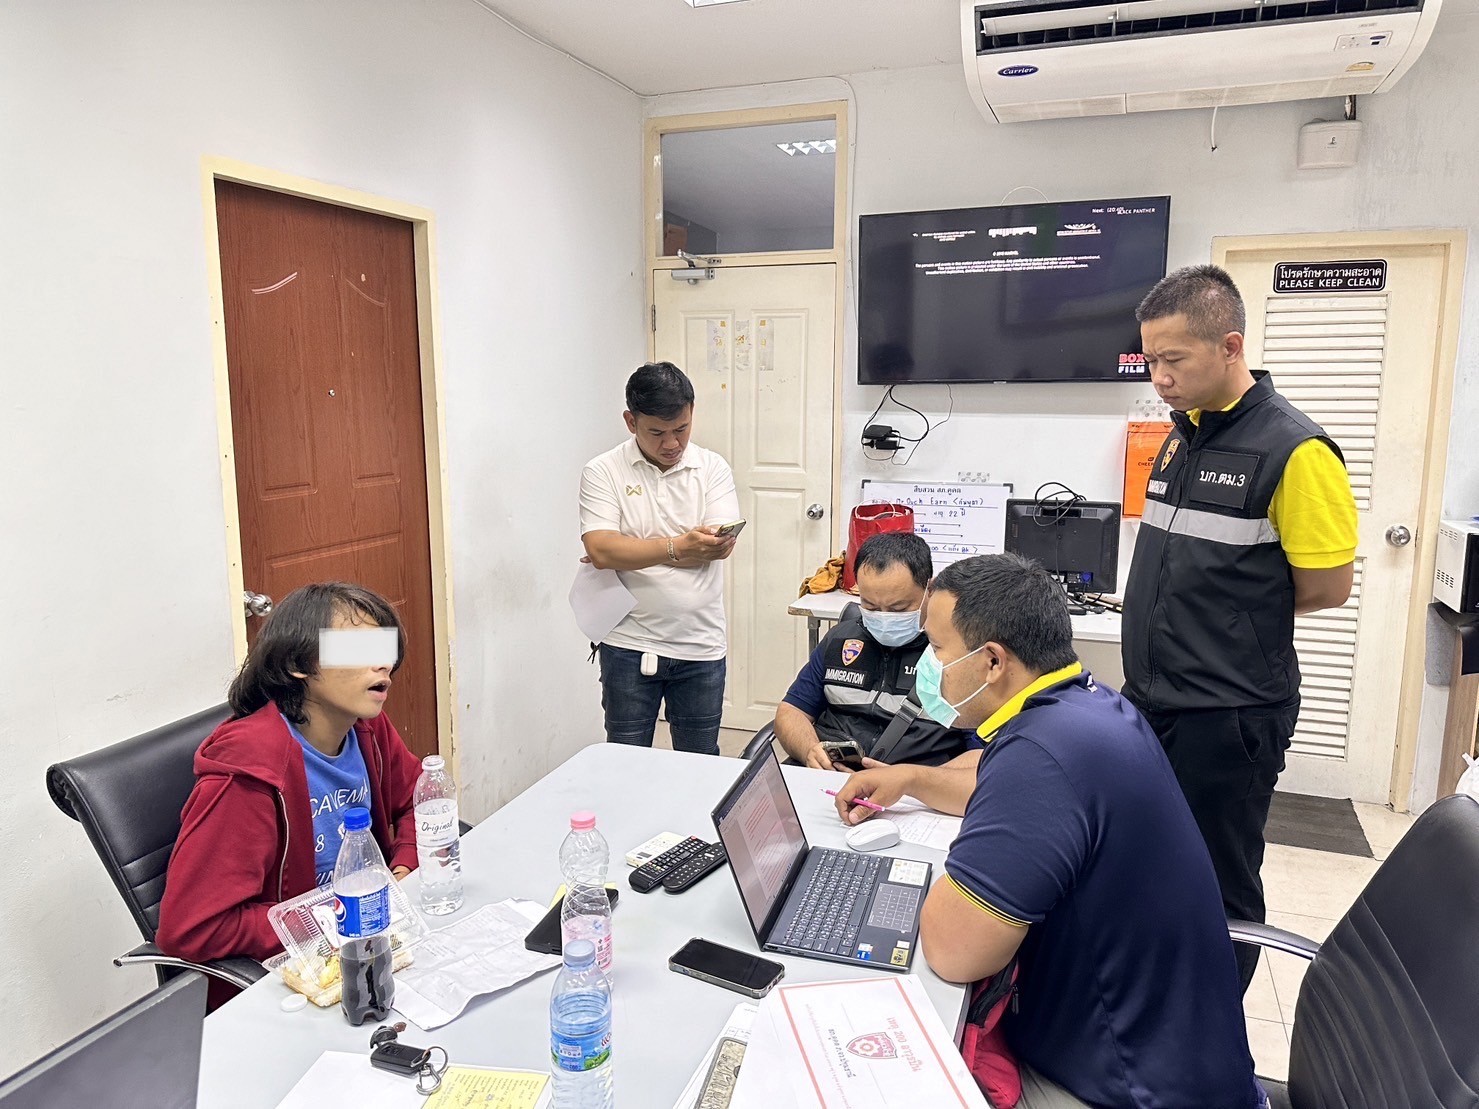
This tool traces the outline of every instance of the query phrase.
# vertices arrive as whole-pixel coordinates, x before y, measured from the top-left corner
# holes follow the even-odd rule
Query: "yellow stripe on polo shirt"
[[[1024,928],[1029,926],[1029,922],[1020,920],[1005,913],[977,895],[947,874],[944,880],[970,904],[1009,925]]]
[[[1291,567],[1314,570],[1336,568],[1355,561],[1358,526],[1357,512],[1346,468],[1329,446],[1317,438],[1303,441],[1290,455],[1270,503],[1268,516]],[[1198,426],[1201,410],[1193,409],[1186,414]],[[1240,402],[1235,401],[1221,411],[1229,411]]]
[[[1018,714],[1027,700],[1041,691],[1077,676],[1084,671],[1081,663],[1075,662],[1056,671],[1042,675],[1012,697],[986,720],[978,729],[978,734],[984,742],[990,743],[999,729]]]

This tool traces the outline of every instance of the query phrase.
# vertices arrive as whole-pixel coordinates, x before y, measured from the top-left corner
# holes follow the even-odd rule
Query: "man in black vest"
[[[1212,857],[1228,917],[1261,922],[1266,918],[1262,884],[1263,834],[1273,791],[1298,717],[1300,673],[1293,642],[1295,615],[1343,605],[1352,587],[1357,522],[1355,506],[1340,450],[1321,428],[1278,394],[1266,372],[1249,370],[1244,355],[1245,308],[1228,273],[1207,264],[1180,270],[1163,279],[1138,307],[1142,343],[1154,388],[1173,410],[1174,426],[1153,465],[1125,596],[1122,643],[1125,683],[1121,693],[1143,713],[1162,743]],[[1245,991],[1257,968],[1258,949],[1240,944],[1236,951]]]
[[[822,747],[822,740],[855,740],[867,756],[915,686],[915,665],[929,642],[921,627],[921,607],[934,570],[927,541],[911,533],[887,533],[867,539],[859,549],[855,564],[861,605],[848,605],[839,621],[812,654],[778,708],[774,727],[783,748],[796,761],[821,769],[837,769]],[[971,732],[945,728],[924,715],[911,722],[892,751],[889,761],[936,765],[949,761],[971,746]]]

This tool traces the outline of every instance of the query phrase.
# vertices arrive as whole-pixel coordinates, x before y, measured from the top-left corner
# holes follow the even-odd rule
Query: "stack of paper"
[[[438,1028],[458,1016],[474,997],[506,988],[561,963],[561,957],[530,952],[524,946],[525,936],[546,912],[537,902],[508,900],[485,907],[446,928],[432,933],[417,945],[415,963],[396,975],[395,1009],[425,1031]]]
[[[901,1106],[957,1107],[961,1109],[989,1109],[984,1098],[915,975],[885,977],[781,986],[764,1000],[757,1015],[730,1109],[896,1109]]]
[[[548,1075],[540,1072],[453,1066],[443,1075],[441,1086],[429,1099],[416,1090],[416,1080],[371,1066],[367,1053],[324,1052],[277,1108],[282,1109],[325,1109],[332,1106],[354,1106],[358,1109],[460,1109],[469,1105],[485,1109],[549,1109],[553,1088]]]
[[[898,828],[902,841],[947,852],[962,827],[962,818],[948,815],[932,809],[912,796],[906,796],[888,808],[886,815]]]

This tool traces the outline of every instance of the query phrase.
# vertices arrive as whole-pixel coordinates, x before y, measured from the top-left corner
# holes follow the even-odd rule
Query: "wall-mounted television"
[[[864,215],[859,230],[859,382],[865,384],[1148,380],[1134,314],[1137,304],[1166,272],[1170,197],[1154,197]]]

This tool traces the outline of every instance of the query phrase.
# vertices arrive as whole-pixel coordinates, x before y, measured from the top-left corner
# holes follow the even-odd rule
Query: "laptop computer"
[[[195,972],[179,976],[0,1083],[0,1109],[58,1109],[62,1107],[107,1106],[119,1109],[192,1109],[196,1106],[207,990],[206,978]]]
[[[758,943],[765,950],[837,962],[907,972],[918,944],[919,911],[930,882],[932,866],[926,862],[809,846],[773,749],[768,746],[751,761],[711,814]]]

